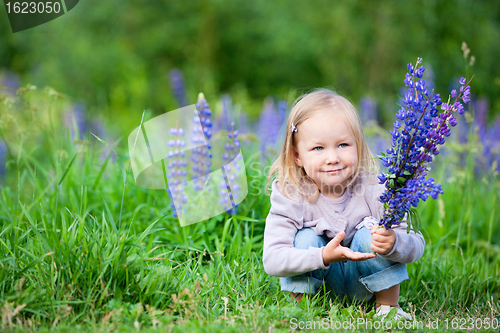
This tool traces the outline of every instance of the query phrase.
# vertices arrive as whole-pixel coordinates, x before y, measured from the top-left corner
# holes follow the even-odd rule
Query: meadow
[[[257,126],[249,126],[241,116],[239,138],[245,161],[249,193],[235,211],[219,215],[205,221],[182,227],[174,216],[167,190],[147,190],[136,186],[131,170],[125,133],[108,133],[101,124],[80,117],[76,106],[65,96],[51,89],[28,86],[2,97],[1,131],[3,142],[0,219],[0,310],[2,331],[49,332],[92,331],[153,332],[287,332],[300,328],[314,328],[319,331],[336,328],[365,331],[385,331],[384,327],[376,327],[373,307],[360,304],[345,304],[321,294],[297,304],[288,294],[279,292],[279,279],[267,275],[262,266],[262,236],[270,203],[265,191],[268,167],[276,153],[280,120],[286,107],[278,101],[267,100]],[[461,120],[463,124],[434,164],[432,174],[445,192],[436,200],[429,199],[418,207],[422,223],[421,229],[426,241],[425,253],[419,261],[408,265],[409,280],[401,285],[400,305],[417,319],[410,327],[391,326],[391,331],[453,331],[461,329],[495,331],[500,327],[500,236],[498,162],[498,141],[493,142],[495,128],[480,124],[473,104]],[[366,132],[371,142],[384,142],[388,131],[377,125],[373,117],[366,120]],[[214,103],[214,117],[220,115],[223,103]],[[97,140],[91,132],[107,143]]]

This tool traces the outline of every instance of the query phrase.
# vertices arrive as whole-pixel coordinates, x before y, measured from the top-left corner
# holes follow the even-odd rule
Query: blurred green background
[[[178,107],[170,90],[167,73],[175,67],[184,72],[190,102],[194,103],[198,93],[202,90],[210,101],[228,92],[254,120],[260,113],[264,96],[274,95],[289,102],[305,89],[324,86],[332,87],[355,102],[365,95],[375,97],[381,105],[382,117],[386,125],[392,120],[407,64],[422,56],[426,68],[432,70],[437,91],[447,96],[452,79],[475,73],[476,77],[472,85],[475,96],[485,96],[491,103],[490,121],[500,109],[500,68],[497,64],[500,54],[500,1],[437,1],[433,0],[417,1],[217,1],[83,0],[70,12],[51,22],[22,32],[12,33],[5,10],[0,9],[0,69],[20,75],[22,85],[50,86],[85,105],[89,113],[97,115],[126,131],[136,126],[144,109],[150,108],[156,115]],[[475,60],[470,73],[464,73],[467,63],[460,48],[463,41],[467,43]]]
[[[75,8],[58,19],[26,31],[12,33],[4,7],[0,6],[0,315],[0,330],[18,325],[31,332],[40,326],[42,331],[124,331],[158,326],[183,332],[220,330],[221,325],[242,325],[238,331],[289,331],[284,318],[329,316],[334,319],[369,318],[374,312],[300,303],[299,307],[279,289],[279,280],[266,274],[261,263],[264,222],[271,205],[265,190],[268,167],[276,154],[286,108],[301,93],[316,87],[332,87],[358,107],[372,152],[378,153],[390,146],[388,129],[394,121],[407,64],[423,57],[426,79],[445,99],[461,77],[475,75],[472,85],[472,101],[432,167],[431,175],[443,185],[444,195],[418,206],[427,247],[423,259],[409,266],[410,282],[402,285],[400,303],[426,319],[457,318],[466,314],[476,318],[499,318],[500,227],[497,196],[500,191],[500,66],[500,1],[295,1],[234,1],[82,0]],[[129,163],[127,136],[139,124],[146,109],[144,121],[180,106],[172,90],[169,73],[177,67],[184,75],[189,103],[195,103],[199,92],[203,92],[214,113],[213,124],[219,126],[224,101],[229,112],[243,111],[239,138],[245,159],[249,194],[236,209],[202,222],[180,228],[168,192],[137,187]],[[107,141],[116,153],[90,135],[90,131]],[[465,58],[461,43],[466,42],[471,52]]]

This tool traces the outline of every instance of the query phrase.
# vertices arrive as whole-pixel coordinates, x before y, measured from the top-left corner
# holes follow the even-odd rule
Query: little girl
[[[375,298],[377,316],[384,316],[394,307],[398,308],[396,317],[411,320],[411,316],[401,309],[398,303],[400,283],[409,279],[405,264],[419,260],[423,253],[425,242],[422,233],[406,232],[406,221],[388,230],[377,226],[384,208],[379,199],[385,188],[376,180],[377,166],[367,144],[360,120],[354,107],[348,100],[329,90],[321,89],[299,98],[295,103],[288,120],[285,140],[280,155],[271,167],[267,185],[276,172],[278,178],[272,182],[271,208],[265,225],[263,263],[267,274],[280,277],[281,290],[290,292],[298,302],[304,294],[316,294],[324,282],[327,290],[342,298],[367,302]]]

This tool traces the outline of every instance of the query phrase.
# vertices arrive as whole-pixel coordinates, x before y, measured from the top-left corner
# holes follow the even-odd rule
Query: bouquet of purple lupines
[[[407,213],[408,226],[407,231],[412,227],[416,233],[420,224],[415,208],[421,200],[425,201],[430,195],[435,200],[443,191],[441,185],[434,183],[433,177],[427,178],[429,167],[435,156],[439,154],[439,145],[445,144],[445,137],[450,136],[450,129],[457,124],[457,120],[453,113],[464,114],[464,104],[470,103],[470,86],[464,77],[459,80],[461,86],[459,92],[452,90],[447,102],[442,104],[440,95],[427,90],[425,81],[422,77],[425,69],[421,64],[423,60],[419,57],[414,67],[410,62],[407,66],[408,70],[404,82],[408,89],[406,94],[402,100],[403,104],[396,115],[397,119],[394,124],[394,129],[390,132],[392,138],[391,147],[386,150],[386,154],[382,152],[380,157],[383,165],[388,168],[388,173],[381,173],[378,177],[381,184],[385,184],[385,191],[381,196],[381,201],[384,205],[384,214],[378,225],[387,229],[394,225],[399,225]],[[437,110],[440,105],[441,112]]]

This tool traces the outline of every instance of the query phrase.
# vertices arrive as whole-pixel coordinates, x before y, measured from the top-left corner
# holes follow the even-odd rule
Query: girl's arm
[[[302,198],[298,197],[294,197],[295,201],[285,196],[280,190],[277,181],[272,183],[271,208],[268,216],[266,222],[264,237],[263,262],[265,271],[272,276],[285,277],[296,275],[315,270],[320,268],[326,269],[330,266],[323,263],[322,248],[296,249],[293,245],[295,234],[303,227],[304,205],[306,204]]]

